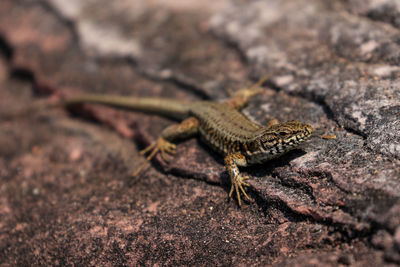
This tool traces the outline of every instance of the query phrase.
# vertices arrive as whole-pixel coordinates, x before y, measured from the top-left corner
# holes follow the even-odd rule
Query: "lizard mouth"
[[[305,135],[309,137],[307,138],[311,137],[312,133],[313,133],[313,129],[312,126],[308,125],[309,124],[304,124],[304,129],[306,134]]]

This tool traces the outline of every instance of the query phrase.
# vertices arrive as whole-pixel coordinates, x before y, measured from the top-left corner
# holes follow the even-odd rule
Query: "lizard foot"
[[[242,192],[246,199],[250,201],[250,199],[246,193],[243,186],[248,186],[250,185],[246,182],[244,182],[250,178],[247,176],[243,176],[239,174],[238,176],[231,180],[232,183],[231,188],[229,193],[229,197],[231,198],[234,190],[235,191],[236,191],[238,203],[241,208],[241,201],[240,192]]]
[[[161,154],[162,159],[166,162],[168,162],[169,161],[166,155],[166,153],[171,154],[175,154],[176,152],[176,145],[167,141],[163,137],[159,137],[158,139],[143,150],[139,152],[141,155],[145,155],[149,153],[150,154],[146,157],[147,161],[149,161],[156,155],[160,152]],[[147,164],[143,163],[133,175],[133,176],[137,176],[144,168]]]
[[[161,154],[161,156],[164,161],[168,162],[168,160],[165,153],[174,154],[176,153],[176,145],[167,141],[163,137],[159,137],[156,142],[154,142],[139,153],[142,155],[144,155],[150,152],[146,159],[151,160],[159,151]]]

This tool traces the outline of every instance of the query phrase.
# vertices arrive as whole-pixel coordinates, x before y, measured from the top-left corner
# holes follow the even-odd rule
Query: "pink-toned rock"
[[[332,266],[343,265],[374,266],[400,264],[400,179],[399,120],[400,78],[398,74],[399,48],[398,6],[394,0],[376,1],[353,0],[349,1],[203,1],[201,6],[195,1],[55,1],[23,1],[1,0],[0,8],[0,263],[6,265],[122,265],[249,265]],[[302,147],[280,159],[242,170],[251,177],[248,192],[253,201],[239,209],[235,200],[227,201],[230,185],[220,156],[196,140],[185,141],[177,146],[178,153],[168,165],[157,158],[139,178],[130,176],[146,160],[137,152],[153,140],[172,121],[152,115],[125,112],[92,105],[74,106],[66,112],[59,108],[24,114],[24,108],[83,92],[166,97],[189,100],[227,98],[229,89],[242,88],[264,74],[271,75],[266,88],[243,112],[263,125],[273,118],[284,121],[294,119],[310,123],[316,129],[313,138]],[[322,139],[328,133],[337,139]],[[23,114],[11,118],[7,114]]]

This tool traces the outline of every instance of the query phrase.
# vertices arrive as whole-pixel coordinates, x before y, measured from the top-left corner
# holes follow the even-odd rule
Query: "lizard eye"
[[[283,137],[287,136],[289,134],[286,132],[279,132],[279,135]]]

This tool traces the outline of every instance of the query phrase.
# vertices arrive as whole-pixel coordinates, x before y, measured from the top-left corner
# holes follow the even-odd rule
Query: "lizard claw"
[[[240,191],[245,196],[246,200],[249,200],[250,202],[250,199],[245,191],[243,186],[248,186],[250,185],[246,182],[244,182],[250,178],[247,176],[238,175],[232,182],[231,188],[229,193],[229,197],[231,198],[234,190],[236,193],[238,201],[239,206],[241,207],[241,202]]]
[[[169,161],[166,155],[166,153],[171,154],[176,154],[176,145],[169,142],[162,137],[159,137],[157,140],[141,151],[140,152],[141,155],[144,155],[149,154],[146,158],[147,161],[150,161],[156,155],[160,152],[161,157],[165,162]],[[147,163],[143,163],[133,175],[133,176],[137,176],[144,168],[146,164]]]
[[[150,153],[147,157],[148,158],[145,159],[150,160],[159,152],[160,152],[163,159],[165,160],[166,158],[166,153],[172,154],[176,154],[176,145],[167,141],[163,137],[159,137],[158,139],[146,148],[139,153],[143,155]]]

